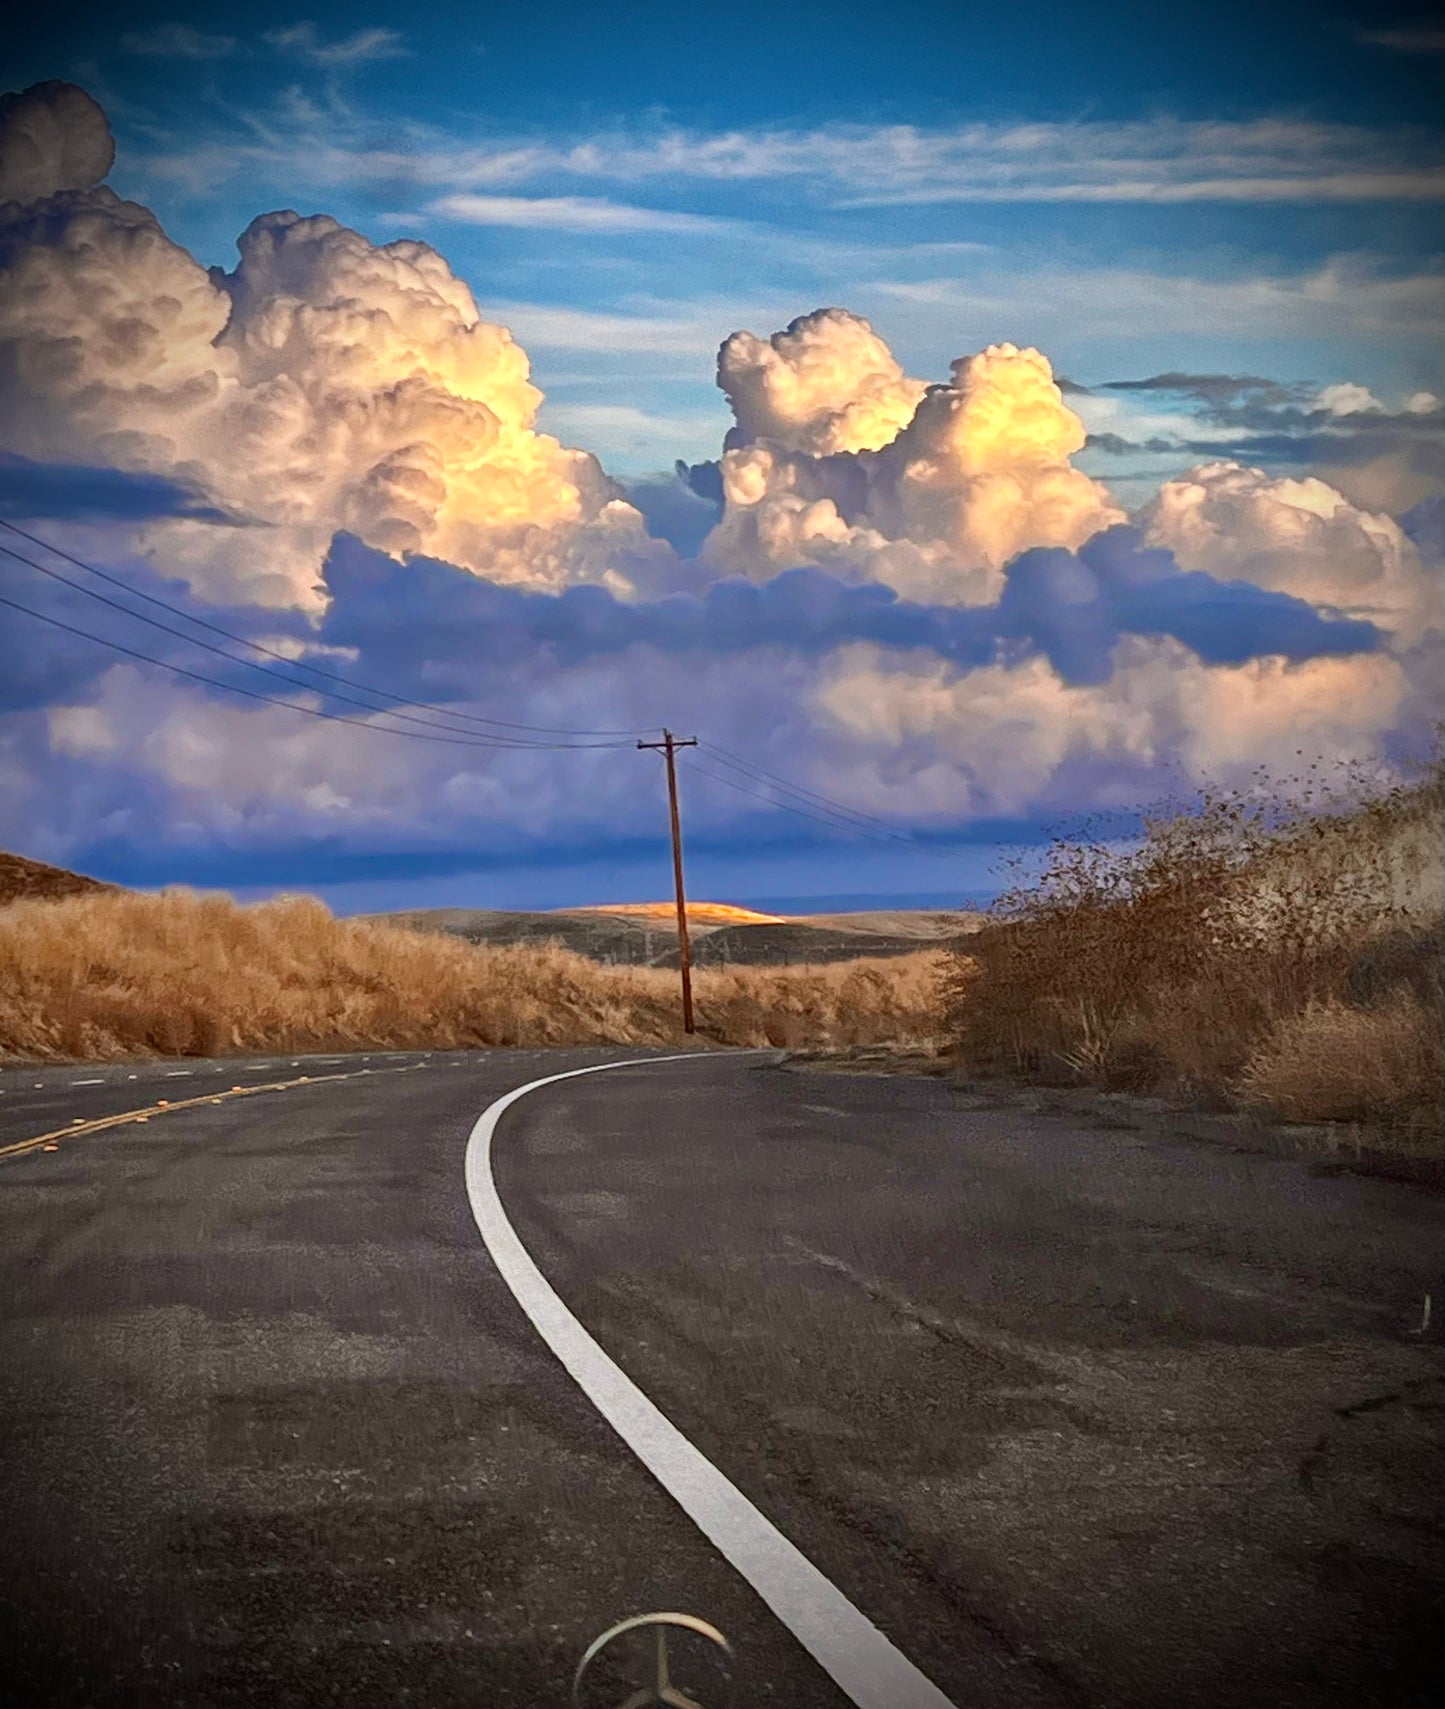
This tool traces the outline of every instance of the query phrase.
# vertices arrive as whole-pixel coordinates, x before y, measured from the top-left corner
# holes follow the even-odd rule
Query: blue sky
[[[204,267],[235,268],[237,235],[270,209],[329,214],[377,246],[415,237],[440,251],[487,321],[507,326],[529,355],[544,430],[595,455],[690,566],[715,512],[671,480],[673,462],[712,463],[734,418],[714,376],[719,342],[744,327],[763,337],[829,304],[867,317],[909,377],[947,382],[950,362],[1004,340],[1043,349],[1091,437],[1072,466],[1108,484],[1117,524],[1194,465],[1233,457],[1280,481],[1322,476],[1360,510],[1399,517],[1440,489],[1438,401],[1445,393],[1440,235],[1442,30],[1419,7],[1352,4],[919,4],[422,6],[407,10],[235,5],[195,23],[171,6],[74,6],[26,20],[4,43],[5,89],[56,77],[79,84],[105,108],[118,148],[110,186],[144,206]],[[419,806],[394,806],[387,828],[281,822],[253,808],[197,826],[170,796],[146,798],[171,831],[144,850],[115,799],[89,828],[90,772],[37,850],[150,883],[172,876],[254,892],[313,881],[345,905],[467,900],[482,886],[491,900],[532,903],[656,889],[630,827],[615,841],[542,815],[467,872],[460,811],[437,846]],[[910,795],[870,746],[870,788],[852,796],[844,757],[787,776],[969,851],[940,886],[934,860],[872,849],[848,855],[718,811],[697,837],[702,886],[752,896],[976,892],[1000,835],[1033,835],[1049,814],[1148,793],[1180,755],[1144,766],[1116,730],[1088,768],[1063,749],[1034,794],[976,788],[971,808],[946,811],[934,753],[914,752]],[[1194,574],[1305,603],[1286,619],[1251,596],[1198,594],[1235,631],[1243,657],[1301,663],[1279,636],[1373,620],[1330,588],[1242,535],[1236,549],[1178,547],[1176,602]],[[202,464],[154,458],[112,427],[29,441],[17,416],[0,426],[12,476],[34,492],[122,473],[182,489],[171,517],[219,513]],[[1082,638],[1010,640],[991,618],[989,646],[1032,648],[1055,672],[1106,637],[1110,661],[1162,634],[1110,607]],[[121,571],[243,613],[232,582],[209,588],[118,533],[111,547],[91,532],[80,543]],[[805,690],[791,733],[803,734],[856,659],[856,636]],[[1368,734],[1381,753],[1421,707],[1402,687],[1397,722]],[[1181,639],[1210,670],[1233,668],[1198,626]],[[111,499],[116,529],[155,496],[150,488]],[[674,596],[706,598],[704,571],[679,568]],[[1303,646],[1311,658],[1342,657],[1344,628]],[[845,576],[918,591],[852,559]],[[388,680],[399,660],[377,651],[369,680]],[[37,723],[16,739],[36,765]],[[883,721],[905,717],[894,681]]]
[[[1223,5],[1177,13],[1146,6],[905,4],[887,6],[426,6],[409,13],[237,6],[202,25],[177,25],[174,8],[76,8],[8,48],[11,84],[72,75],[105,102],[121,147],[113,184],[156,209],[167,229],[206,263],[231,264],[235,237],[254,213],[275,206],[329,212],[378,240],[416,235],[440,247],[488,312],[522,339],[548,401],[543,421],[628,475],[709,454],[727,418],[710,373],[715,344],[737,325],[771,326],[836,301],[872,318],[913,373],[942,378],[953,355],[1003,337],[1042,345],[1061,372],[1088,385],[1173,370],[1259,373],[1286,381],[1353,381],[1400,396],[1441,384],[1440,320],[1420,314],[1439,269],[1439,54],[1418,11],[1375,5]]]

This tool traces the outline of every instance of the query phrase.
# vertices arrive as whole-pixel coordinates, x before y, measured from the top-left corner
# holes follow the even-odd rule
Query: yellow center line
[[[81,1137],[107,1129],[206,1104],[215,1104],[227,1099],[289,1089],[304,1085],[314,1085],[381,1073],[407,1071],[415,1065],[407,1065],[403,1068],[381,1070],[365,1069],[319,1076],[303,1076],[289,1080],[231,1089],[176,1101],[161,1101],[150,1106],[88,1121],[75,1121],[64,1127],[0,1148],[0,1159],[17,1156],[47,1145],[55,1145],[59,1140]]]

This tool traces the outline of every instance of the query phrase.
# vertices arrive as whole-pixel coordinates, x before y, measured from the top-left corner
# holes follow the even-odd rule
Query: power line
[[[949,851],[934,848],[894,832],[882,835],[842,819],[829,817],[752,789],[734,779],[710,770],[696,761],[691,761],[689,769],[778,810],[789,812],[834,830],[854,835],[881,846],[903,846],[917,852],[940,858],[953,858]]]
[[[307,706],[293,700],[284,700],[199,673],[93,633],[0,594],[0,604],[128,657],[168,670],[174,674],[226,692],[324,720],[355,726],[372,732],[466,747],[513,751],[521,744],[480,737],[434,734],[375,723]],[[577,751],[573,745],[536,743],[525,746],[536,749],[552,747],[556,751]],[[614,749],[627,746],[622,742],[599,742],[589,746]]]
[[[690,770],[776,809],[793,813],[834,830],[841,830],[880,843],[890,840],[875,836],[860,827],[838,819],[828,818],[779,799],[774,795],[764,794],[720,773],[713,771],[693,760],[689,765]]]
[[[635,737],[647,733],[647,729],[591,730],[558,729],[493,719],[481,715],[459,712],[435,704],[414,701],[290,658],[285,654],[186,611],[171,603],[131,586],[122,579],[21,528],[7,519],[0,517],[0,526],[125,592],[129,596],[160,608],[183,620],[287,665],[292,670],[346,685],[378,698],[419,711],[436,712],[459,723],[474,724],[547,736],[614,737]],[[92,593],[79,584],[68,583],[79,591]],[[139,620],[148,621],[141,614],[132,612]]]
[[[266,665],[246,659],[111,598],[8,546],[0,545],[0,552],[78,593],[237,666],[257,672],[293,691],[308,691],[351,704],[371,714],[419,726],[415,730],[329,712],[229,683],[124,645],[1,595],[1,604],[118,653],[225,692],[367,730],[454,745],[497,750],[569,751],[619,748],[628,744],[618,740],[535,740],[531,737],[597,738],[637,736],[638,730],[569,730],[497,720],[406,698],[304,663],[145,592],[0,517],[0,527],[150,605],[284,665],[289,673],[305,674],[341,687],[313,689]],[[947,858],[946,852],[919,842],[885,821],[810,790],[710,742],[693,744],[747,783],[692,762],[693,769],[701,775],[774,808],[879,844],[900,845],[918,852]],[[375,705],[346,689],[393,703],[391,707]],[[429,712],[453,722],[444,723],[416,714]],[[747,786],[759,782],[768,793]],[[456,726],[479,725],[475,731]]]
[[[705,743],[708,752],[726,766],[756,781],[764,781],[771,786],[824,809],[874,828],[894,837],[901,835],[892,824],[880,818],[860,811],[793,783],[786,779],[711,743]]]
[[[271,667],[236,656],[217,646],[124,605],[0,543],[0,553],[17,560],[53,580],[140,622],[213,654],[229,663],[260,673],[268,679],[282,682],[288,689],[319,692],[304,683],[295,683]],[[337,689],[323,689],[321,693],[379,715],[457,735],[473,736],[480,740],[480,734],[405,712],[377,706],[364,699]],[[541,743],[525,738],[495,734],[487,737],[494,745],[524,748],[547,747],[591,747],[598,744],[587,742]]]

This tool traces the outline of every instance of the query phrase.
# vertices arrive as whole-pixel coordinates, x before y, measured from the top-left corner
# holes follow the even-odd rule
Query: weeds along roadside
[[[1189,1097],[1290,1121],[1367,1121],[1407,1141],[1440,1148],[1445,1085],[1445,991],[1442,987],[1442,902],[1445,896],[1445,776],[1438,760],[1423,781],[1407,787],[1378,787],[1346,773],[1327,788],[1312,775],[1272,789],[1208,793],[1185,809],[1148,823],[1138,845],[1124,847],[1087,834],[1054,842],[1036,881],[1002,898],[989,925],[949,960],[942,980],[946,1030],[964,1073]]]
[[[336,919],[314,898],[289,898],[244,908],[221,896],[173,891],[154,896],[114,891],[0,907],[0,1060],[111,1060],[139,1056],[209,1056],[240,1052],[596,1045],[669,1045],[682,1043],[676,973],[659,968],[602,966],[557,945],[480,947],[455,938]],[[938,1030],[936,952],[819,966],[700,969],[694,975],[702,1040],[727,1045],[825,1049],[873,1044],[932,1045]]]

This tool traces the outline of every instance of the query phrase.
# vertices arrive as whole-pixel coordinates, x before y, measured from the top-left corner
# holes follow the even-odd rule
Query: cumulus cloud
[[[1066,404],[1043,353],[1005,343],[953,362],[951,383],[928,387],[909,380],[867,322],[835,308],[807,316],[767,342],[736,333],[722,347],[718,376],[738,419],[720,466],[725,514],[706,551],[715,563],[750,574],[765,574],[788,563],[813,562],[882,581],[916,597],[985,601],[997,592],[1002,565],[1019,551],[1033,545],[1078,546],[1095,531],[1124,519],[1102,486],[1071,466],[1070,457],[1086,443],[1082,421]]]
[[[1069,683],[1042,658],[962,673],[939,661],[896,658],[866,644],[834,654],[813,695],[821,729],[847,742],[851,765],[868,783],[854,804],[875,812],[898,812],[904,799],[941,818],[1021,814],[1049,802],[1085,799],[1097,806],[1132,806],[1175,766],[1187,776],[1243,779],[1259,763],[1287,776],[1304,761],[1372,760],[1398,721],[1410,691],[1405,670],[1390,656],[1315,659],[1298,666],[1267,657],[1231,666],[1207,666],[1181,645],[1135,639],[1121,645],[1109,684]]]
[[[875,451],[892,442],[910,421],[927,388],[923,382],[906,376],[890,349],[866,320],[839,308],[824,308],[796,320],[765,341],[746,331],[734,332],[722,345],[718,359],[718,383],[732,407],[736,424],[727,437],[727,448],[743,447],[764,438],[786,449],[818,456],[838,452]]]
[[[812,734],[805,781],[850,805],[922,826],[1064,802],[1127,766],[1137,783],[1200,736],[1180,681],[1237,669],[1241,623],[1257,646],[1289,652],[1243,682],[1292,684],[1292,673],[1335,658],[1374,681],[1374,639],[1365,626],[1322,619],[1301,602],[1181,573],[1167,555],[1122,529],[1074,554],[1036,550],[1012,565],[1004,597],[992,607],[923,606],[813,570],[790,570],[766,583],[719,582],[697,595],[623,602],[595,585],[548,593],[497,585],[424,557],[403,563],[345,537],[326,564],[330,601],[316,629],[291,615],[270,642],[332,672],[355,693],[367,682],[469,714],[565,727],[658,725],[684,704],[706,736],[796,777],[796,737]],[[533,839],[633,835],[655,828],[655,809],[625,755],[482,751],[359,732],[182,683],[95,652],[46,651],[16,625],[13,638],[30,673],[1,672],[30,715],[0,732],[0,749],[27,751],[27,774],[52,786],[18,793],[7,811],[29,814],[54,843],[104,824],[116,850],[217,841],[257,851],[338,838],[348,846],[519,850]],[[271,689],[353,717],[365,714],[287,666]],[[226,682],[267,688],[260,676],[209,658],[203,668]],[[143,644],[182,660],[185,647],[150,634]],[[701,824],[729,822],[725,797],[711,803]],[[225,622],[257,635],[256,618],[231,612]],[[85,602],[66,593],[63,612],[79,618]]]
[[[44,86],[25,97],[18,124],[38,145],[20,162],[35,196],[0,209],[0,343],[8,354],[0,381],[0,414],[11,451],[42,460],[102,463],[183,482],[257,530],[216,532],[195,521],[156,526],[145,538],[153,557],[186,565],[197,585],[274,604],[313,601],[315,578],[331,534],[344,527],[391,551],[432,551],[494,578],[552,586],[592,578],[625,589],[667,557],[591,454],[570,450],[533,426],[542,395],[530,382],[527,358],[505,329],[482,319],[470,292],[432,248],[409,240],[378,246],[326,216],[262,215],[241,236],[236,269],[207,271],[167,236],[150,210],[83,183],[109,159],[103,116],[79,91]],[[49,146],[79,111],[78,139]]]
[[[1298,749],[1372,757],[1429,722],[1428,675],[1440,652],[1438,505],[1396,521],[1317,476],[1285,478],[1218,456],[1168,483],[1130,524],[1105,487],[1073,466],[1085,428],[1041,351],[1004,342],[959,357],[941,385],[912,376],[870,323],[838,306],[814,311],[767,338],[737,330],[720,348],[717,378],[735,417],[719,458],[623,489],[589,456],[540,431],[528,357],[432,248],[410,240],[378,245],[326,215],[265,214],[248,226],[233,269],[203,269],[144,208],[99,185],[111,159],[104,114],[77,89],[44,84],[2,106],[9,190],[0,221],[0,514],[47,516],[130,583],[293,658],[268,679],[37,579],[32,590],[52,614],[218,680],[367,718],[335,692],[369,685],[478,717],[582,729],[688,723],[843,803],[914,826],[1139,799],[1168,765],[1225,774]],[[14,615],[0,656],[0,799],[37,853],[228,845],[247,850],[409,848],[441,861],[644,834],[657,822],[627,754],[541,754],[403,740],[237,700]],[[1251,375],[1164,374],[1113,389],[1180,392],[1231,431],[1389,446],[1407,417],[1421,444],[1437,427],[1434,395],[1393,412],[1360,385],[1294,389]],[[697,349],[701,324],[556,311],[542,338],[606,340],[620,361]],[[304,32],[281,45],[340,66],[388,48]],[[703,799],[703,824],[730,824],[722,792]],[[512,199],[537,224],[556,222],[557,206]]]
[[[114,160],[114,142],[103,110],[84,90],[72,84],[52,81],[37,84],[22,92],[0,95],[0,203],[33,201],[64,191],[91,189],[109,173]]]
[[[1409,643],[1444,623],[1439,577],[1427,570],[1414,543],[1391,517],[1355,507],[1337,490],[1316,477],[1281,478],[1229,461],[1218,461],[1166,482],[1139,516],[1148,540],[1171,550],[1183,566],[1303,597],[1379,624]]]
[[[1380,412],[1384,407],[1368,388],[1352,382],[1343,382],[1323,387],[1318,394],[1317,407],[1334,416],[1348,416],[1368,412]]]

